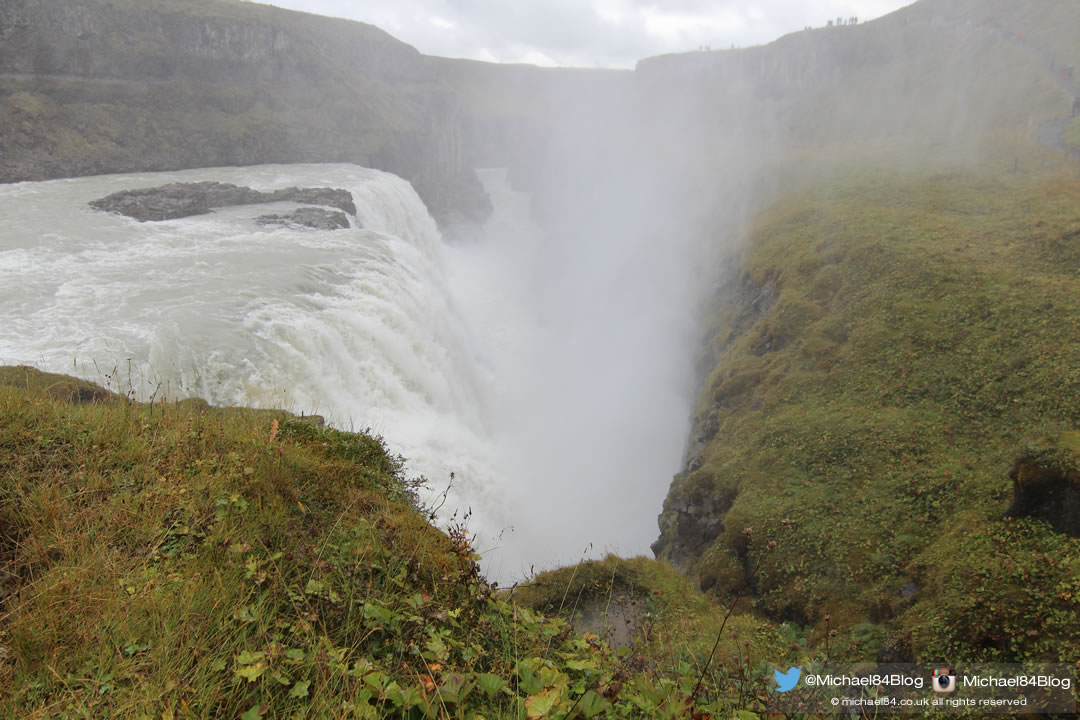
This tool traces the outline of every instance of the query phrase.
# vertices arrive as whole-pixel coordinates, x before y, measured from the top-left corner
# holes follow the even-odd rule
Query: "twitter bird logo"
[[[786,692],[791,690],[795,687],[799,680],[801,675],[801,670],[798,668],[792,668],[786,673],[782,673],[778,670],[774,670],[774,677],[778,686],[775,690],[778,692]]]

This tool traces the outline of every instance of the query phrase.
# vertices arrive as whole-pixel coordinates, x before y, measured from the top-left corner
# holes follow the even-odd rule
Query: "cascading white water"
[[[496,400],[488,409],[503,465],[510,474],[505,494],[528,512],[518,515],[509,546],[523,550],[508,553],[499,567],[514,577],[536,562],[538,567],[576,563],[582,556],[649,554],[649,544],[658,534],[656,519],[671,480],[679,465],[689,429],[697,296],[688,277],[689,253],[677,247],[677,239],[613,232],[611,218],[594,218],[567,234],[543,233],[531,224],[528,197],[510,190],[503,170],[479,172],[496,209],[482,236],[447,252],[451,290],[462,315],[469,346],[477,351]]]
[[[410,185],[396,176],[348,165],[209,169],[85,178],[0,186],[0,213],[5,219],[0,255],[0,362],[33,364],[47,370],[72,373],[146,398],[160,386],[159,395],[203,397],[216,405],[251,405],[323,413],[336,427],[371,428],[386,437],[393,450],[408,457],[410,473],[426,475],[435,489],[445,487],[450,471],[456,472],[456,493],[447,504],[475,503],[493,528],[507,524],[492,477],[496,475],[494,455],[483,428],[483,401],[446,284],[442,243],[434,223]],[[342,187],[352,191],[362,229],[330,231],[261,227],[253,221],[259,215],[292,209],[289,203],[233,207],[190,218],[146,223],[90,209],[87,202],[120,190],[213,179],[268,191],[289,186]]]
[[[251,405],[321,413],[338,428],[371,428],[408,459],[409,474],[424,474],[437,494],[455,473],[454,486],[442,515],[469,508],[490,575],[513,580],[529,568],[576,561],[591,542],[593,556],[605,550],[642,553],[656,534],[655,519],[686,436],[688,403],[683,383],[687,353],[650,353],[649,343],[685,344],[682,324],[618,293],[619,285],[596,278],[611,247],[574,248],[531,228],[524,197],[510,192],[502,172],[482,173],[497,210],[480,239],[447,247],[410,184],[392,175],[349,165],[290,165],[119,175],[0,186],[0,318],[0,364],[27,363],[55,372],[68,372],[139,395],[200,396],[217,405]],[[291,210],[292,203],[235,207],[184,219],[146,223],[91,210],[87,202],[120,190],[206,180],[229,182],[265,191],[291,186],[347,188],[353,195],[362,229],[330,231],[261,227],[253,221],[258,215]],[[551,261],[569,255],[579,260],[573,269]]]

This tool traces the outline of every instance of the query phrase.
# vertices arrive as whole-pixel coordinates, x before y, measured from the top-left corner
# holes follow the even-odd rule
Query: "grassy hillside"
[[[661,58],[642,63],[638,72],[674,101],[694,111],[682,124],[697,137],[698,192],[712,192],[723,210],[733,168],[747,168],[739,183],[754,182],[745,231],[726,209],[711,221],[716,243],[740,246],[709,308],[707,341],[700,360],[703,380],[685,471],[677,476],[665,505],[656,549],[720,597],[745,592],[765,617],[806,627],[811,646],[836,638],[834,646],[852,659],[1075,660],[1080,620],[1076,581],[1079,543],[1065,518],[1076,458],[1063,438],[1080,425],[1077,278],[1080,188],[1074,159],[1054,149],[1075,141],[1077,124],[1067,122],[1076,89],[1060,72],[1073,58],[1078,7],[1066,4],[925,0],[871,24],[798,32],[764,48]],[[1023,477],[1060,481],[1056,505],[1044,497],[1029,517],[1005,517]],[[776,540],[774,552],[746,546],[746,527]],[[744,146],[708,129],[710,117],[733,134]],[[744,114],[765,119],[747,135]]]
[[[707,355],[710,372],[699,402],[691,470],[677,478],[662,515],[661,554],[684,562],[707,588],[724,596],[748,585],[762,613],[812,627],[811,640],[842,628],[851,657],[1074,660],[1080,637],[1080,539],[1055,531],[1042,519],[1003,517],[1013,498],[1010,465],[1028,448],[1053,448],[1061,434],[1080,426],[1080,179],[1074,169],[1045,158],[1039,172],[902,172],[869,168],[794,194],[757,219],[731,281],[717,299]],[[746,526],[777,539],[772,554],[745,545]]]
[[[1080,152],[1080,115],[1071,120],[1067,126],[1063,139],[1066,146],[1075,152]]]
[[[715,712],[749,705],[766,690],[770,670],[742,644],[750,640],[778,659],[807,652],[791,632],[717,606],[668,566],[644,559],[583,564],[512,591],[493,588],[479,575],[465,527],[437,530],[418,507],[401,465],[376,438],[327,429],[283,413],[211,409],[200,403],[135,404],[87,383],[22,367],[0,370],[0,716],[25,718],[346,717],[531,718],[670,717],[694,705]],[[637,645],[617,652],[597,637],[616,616],[604,610],[613,594],[630,599]],[[593,634],[581,634],[556,615],[593,607]],[[725,639],[711,665],[705,659],[720,628]]]

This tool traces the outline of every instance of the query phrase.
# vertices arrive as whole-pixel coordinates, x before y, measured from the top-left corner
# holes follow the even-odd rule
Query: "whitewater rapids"
[[[373,430],[407,460],[408,473],[429,479],[428,500],[435,499],[455,476],[441,519],[467,512],[489,575],[506,582],[529,572],[612,551],[627,555],[647,553],[670,477],[677,469],[688,428],[687,353],[649,355],[648,342],[682,342],[685,329],[663,316],[614,315],[615,308],[590,298],[606,291],[602,281],[568,272],[552,259],[568,252],[579,254],[578,273],[603,260],[604,247],[579,252],[541,234],[528,220],[527,198],[511,191],[501,170],[481,173],[497,212],[474,241],[448,246],[410,184],[394,175],[350,165],[287,165],[119,175],[0,185],[0,361],[80,376],[140,399],[201,396],[212,404],[270,407],[323,415],[336,428]],[[239,206],[178,220],[145,223],[89,209],[87,202],[118,191],[209,180],[269,191],[291,186],[346,188],[359,209],[349,230],[326,231],[259,226],[255,217],[293,210],[296,203]]]

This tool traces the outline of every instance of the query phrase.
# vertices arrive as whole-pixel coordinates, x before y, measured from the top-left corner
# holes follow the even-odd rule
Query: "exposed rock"
[[[1063,433],[1056,446],[1044,448],[1028,448],[1015,461],[1009,475],[1014,484],[1014,496],[1012,504],[1006,513],[1006,517],[1032,517],[1046,521],[1055,531],[1075,537],[1080,537],[1080,433]]]
[[[457,240],[469,235],[467,228],[482,225],[491,215],[494,209],[491,201],[475,172],[470,170],[457,173],[450,177],[448,182],[438,185],[422,182],[413,182],[416,190],[430,207],[431,214],[442,229],[444,235]]]
[[[292,187],[270,192],[262,192],[234,184],[205,181],[194,183],[174,183],[147,189],[122,191],[88,203],[95,209],[124,215],[142,221],[156,221],[186,217],[207,213],[214,209],[231,206],[289,201],[336,207],[351,214],[356,214],[356,207],[348,190],[327,188],[302,188]]]
[[[336,207],[345,212],[354,215],[358,212],[350,192],[343,189],[321,188],[303,188],[292,187],[273,192],[274,201],[281,199],[308,204]]]
[[[257,3],[198,0],[141,7],[105,0],[5,0],[0,3],[0,161],[0,182],[119,173],[284,163],[351,163],[394,173],[411,182],[437,221],[449,214],[482,215],[487,199],[470,168],[482,165],[470,153],[472,132],[464,132],[482,108],[460,110],[460,98],[485,98],[486,92],[465,92],[475,85],[467,62],[429,58],[372,25],[296,12]],[[511,106],[519,117],[532,117],[531,107]],[[520,72],[510,68],[497,71],[510,77]],[[533,91],[537,106],[545,95]]]
[[[899,588],[898,595],[905,600],[911,600],[917,595],[919,590],[917,585],[914,583],[906,583]]]
[[[686,476],[678,476],[664,504],[664,510],[660,517],[661,537],[650,547],[656,556],[665,558],[675,566],[685,569],[724,531],[724,517],[734,501],[736,495],[731,489],[718,487],[714,474],[706,470],[699,470]]]
[[[735,499],[733,494],[711,495],[709,490],[703,494],[695,491],[686,495],[676,487],[687,488],[694,483],[680,484],[678,478],[670,491],[659,519],[661,537],[651,546],[656,557],[665,557],[676,566],[684,567],[698,557],[723,530],[723,517]],[[777,301],[778,293],[775,283],[771,281],[756,285],[748,274],[729,271],[715,287],[715,301],[727,304],[733,309],[728,322],[714,329],[716,333],[705,339],[705,349],[698,362],[697,372],[702,384],[727,347],[753,328],[762,320]],[[748,394],[756,387],[757,379],[746,375],[728,379],[719,386],[712,407],[695,417],[684,461],[684,471],[679,477],[693,480],[705,463],[705,451],[721,426],[716,412],[747,403]],[[760,394],[754,394],[749,406],[756,410],[764,406]]]
[[[570,622],[577,633],[593,633],[615,649],[633,647],[643,624],[648,607],[647,598],[639,593],[619,591],[610,597],[589,597],[573,610]]]
[[[315,207],[302,207],[289,214],[283,215],[271,214],[259,216],[256,220],[258,224],[266,226],[293,227],[304,227],[319,230],[328,230],[349,229],[350,225],[347,216],[343,213]]]
[[[724,529],[723,518],[730,506],[730,502],[727,498],[717,497],[705,497],[696,502],[687,503],[680,508],[676,508],[675,536],[671,556],[671,562],[677,566],[684,564],[687,559],[698,556]]]
[[[88,203],[93,209],[120,214],[142,221],[155,221],[178,218],[208,213],[215,208],[258,202],[255,190],[226,183],[200,182],[196,183],[175,183],[150,189],[122,191]]]

